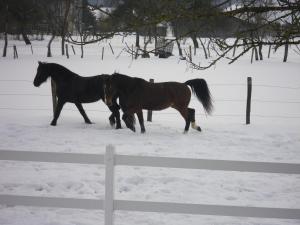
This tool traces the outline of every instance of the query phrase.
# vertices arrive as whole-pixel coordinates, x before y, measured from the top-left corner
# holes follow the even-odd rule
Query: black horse
[[[206,112],[210,114],[213,108],[211,96],[209,89],[205,80],[203,79],[197,79],[189,80],[184,83],[173,82],[155,83],[151,83],[144,80],[145,79],[131,77],[124,75],[115,73],[108,78],[110,79],[105,79],[105,84],[104,88],[105,96],[105,101],[107,105],[112,105],[115,98],[119,96],[119,101],[121,108],[124,112],[123,119],[127,127],[134,131],[135,131],[134,122],[134,113],[137,114],[141,129],[142,134],[145,130],[142,109],[153,110],[162,110],[171,107],[179,111],[185,120],[186,124],[184,130],[186,133],[189,129],[190,123],[192,123],[192,128],[201,131],[200,127],[196,125],[195,118],[195,110],[191,108],[188,108],[191,96],[191,92],[188,86],[190,86],[197,98],[202,104]]]
[[[81,103],[89,103],[97,101],[104,98],[104,89],[103,91],[104,80],[110,75],[100,75],[89,77],[82,77],[77,74],[72,72],[66,68],[58,64],[53,63],[49,63],[39,62],[36,75],[33,83],[35,87],[39,87],[43,83],[50,77],[52,78],[56,85],[56,93],[58,101],[57,105],[51,125],[54,126],[57,124],[57,120],[63,107],[66,102],[70,102],[75,104],[84,119],[85,123],[91,124],[91,122],[84,110]],[[109,118],[111,125],[114,125],[116,121],[116,129],[121,128],[119,106],[116,102],[116,99],[114,99],[112,104],[108,107],[112,113]]]

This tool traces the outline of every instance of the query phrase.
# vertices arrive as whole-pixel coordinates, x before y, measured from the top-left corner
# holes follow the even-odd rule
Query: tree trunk
[[[158,40],[157,35],[158,37],[157,32],[157,28],[155,24],[154,29],[154,38],[155,52],[154,53],[156,57],[158,55],[157,51],[156,47],[157,49],[157,38]]]
[[[207,52],[205,46],[202,40],[200,39],[202,38],[199,38],[201,45],[203,49],[205,55],[205,59],[209,59],[208,58]]]
[[[207,53],[209,59],[211,57],[210,48],[211,41],[209,39],[207,46]]]
[[[5,32],[4,35],[4,40],[5,40],[4,44],[3,53],[3,57],[6,57],[7,53],[7,47],[8,43],[7,32]]]
[[[284,57],[283,62],[287,62],[288,52],[288,48],[289,48],[288,44],[285,44]]]
[[[176,41],[178,48],[180,58],[181,57],[183,57],[182,50],[180,44],[180,42],[177,38],[176,36]]]
[[[259,56],[260,60],[263,60],[262,47],[263,47],[262,44],[259,44]]]
[[[63,55],[65,55],[65,36],[62,36],[61,45],[62,56]]]
[[[31,43],[26,33],[25,32],[24,27],[22,24],[21,33],[22,37],[26,45],[31,45]]]
[[[53,33],[48,43],[47,48],[47,57],[52,57],[51,48],[52,41],[54,40],[55,36]]]
[[[4,35],[4,42],[3,55],[1,56],[6,57],[7,53],[8,39],[7,35],[8,23],[8,5],[6,5],[6,11],[5,22],[5,26],[4,30],[5,28]]]
[[[254,46],[254,48],[255,60],[258,61],[259,60],[258,53],[256,46]]]
[[[200,47],[199,46],[196,36],[197,35],[192,34],[191,37],[191,38],[193,42],[193,44],[195,49]]]
[[[140,48],[140,35],[138,31],[136,33],[136,42],[135,46],[138,48]]]
[[[272,45],[269,45],[268,56],[268,58],[270,58],[271,46]]]
[[[65,53],[65,39],[68,27],[68,18],[70,9],[71,1],[72,0],[66,0],[65,7],[65,11],[64,18],[61,31],[61,39],[62,37],[61,43],[61,47],[62,55],[66,54]]]
[[[80,36],[81,40],[81,46],[80,44],[81,50],[81,57],[82,59],[84,55],[84,51],[83,44],[82,44],[84,40],[83,39],[82,35]]]

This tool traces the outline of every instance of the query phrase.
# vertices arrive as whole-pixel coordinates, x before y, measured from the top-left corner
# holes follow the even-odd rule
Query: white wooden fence
[[[289,219],[300,219],[300,209],[278,208],[252,207],[199,204],[172,203],[162,202],[138,201],[114,200],[114,169],[115,165],[156,167],[215,170],[266,173],[300,174],[300,164],[238,161],[211,160],[205,159],[189,159],[177,158],[136,156],[120,155],[114,154],[114,146],[107,146],[105,155],[91,154],[58,153],[46,152],[12,151],[0,150],[0,160],[26,161],[45,162],[67,163],[90,164],[105,164],[105,200],[44,197],[23,196],[9,195],[0,195],[0,204],[12,206],[19,205],[25,206],[48,207],[71,208],[80,209],[101,210],[105,210],[105,225],[113,225],[113,212],[116,210],[169,213],[190,214],[226,216]]]

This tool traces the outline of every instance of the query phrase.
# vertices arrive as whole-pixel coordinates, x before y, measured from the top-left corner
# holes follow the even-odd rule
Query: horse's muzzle
[[[33,84],[35,87],[39,87],[40,85],[38,82],[34,81]]]

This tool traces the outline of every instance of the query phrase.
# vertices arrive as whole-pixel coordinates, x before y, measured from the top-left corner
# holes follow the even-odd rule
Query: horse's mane
[[[117,73],[113,73],[112,75],[113,79],[118,85],[123,87],[123,89],[127,89],[128,91],[132,91],[134,89],[138,86],[140,86],[142,83],[147,82],[144,79],[136,77],[131,77],[123,74]],[[117,79],[114,79],[115,78]]]
[[[144,79],[136,77],[130,77],[130,76],[118,73],[114,72],[116,73],[111,74],[114,76],[119,80],[126,82],[129,82],[133,80],[133,79],[136,80],[143,81],[141,80],[145,81]]]
[[[65,67],[59,64],[55,63],[49,63],[43,62],[42,64],[47,66],[52,73],[55,74],[59,74],[61,76],[72,76],[77,75],[77,76],[79,75],[71,71]]]

